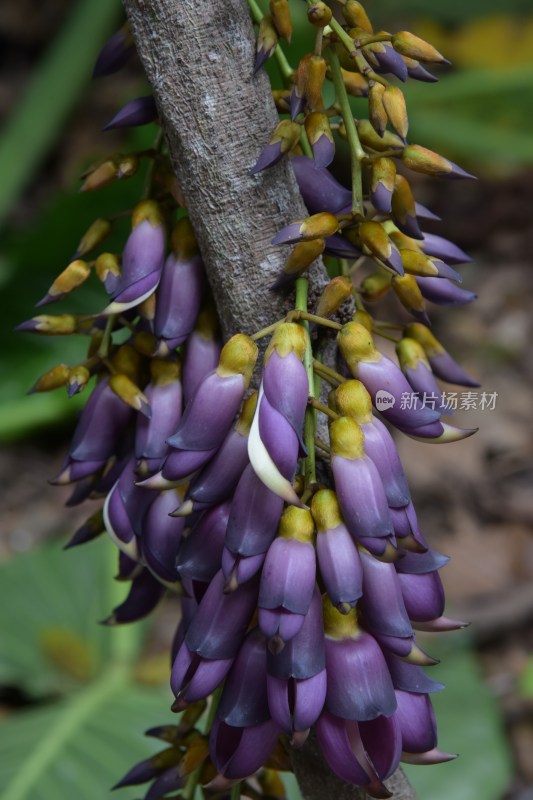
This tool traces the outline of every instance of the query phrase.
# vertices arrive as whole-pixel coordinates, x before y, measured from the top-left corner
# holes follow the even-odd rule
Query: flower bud
[[[352,297],[353,285],[350,279],[345,276],[338,276],[330,281],[324,289],[320,297],[316,310],[316,315],[324,317],[329,317],[333,315],[338,311],[340,307]]]
[[[272,20],[275,27],[280,37],[289,43],[290,43],[292,35],[292,23],[290,9],[288,0],[269,0],[269,7]]]
[[[75,258],[80,258],[93,250],[100,245],[111,232],[112,228],[112,224],[109,220],[102,218],[98,218],[93,222],[80,241],[76,249]]]
[[[350,96],[357,97],[366,97],[368,94],[368,81],[359,73],[349,71],[341,68],[342,78],[347,92]]]
[[[428,324],[429,320],[427,315],[425,302],[416,280],[413,275],[405,275],[401,276],[394,276],[391,284],[394,292],[406,310],[414,316]]]
[[[71,397],[81,392],[85,388],[91,377],[91,372],[85,365],[81,364],[68,370],[67,389],[68,396]]]
[[[275,50],[278,42],[278,34],[270,15],[264,15],[260,23],[256,48],[256,59],[254,69],[254,73],[258,71],[269,58],[271,57]]]
[[[392,197],[395,186],[396,170],[395,164],[392,159],[384,157],[379,157],[372,162],[372,169],[371,188],[370,190],[372,203],[377,210],[383,213],[390,213],[392,206]]]
[[[93,71],[92,77],[95,78],[106,76],[117,72],[129,59],[135,50],[128,22],[115,33],[111,36],[101,49],[96,61]]]
[[[92,168],[89,172],[84,175],[84,182],[80,188],[79,192],[92,191],[101,188],[114,181],[133,176],[139,170],[139,158],[131,153],[130,155],[118,156],[117,158],[108,160]]]
[[[202,380],[208,373],[215,369],[218,364],[222,345],[219,338],[219,325],[216,310],[211,304],[208,304],[199,312],[194,329],[186,341],[185,348],[183,370],[183,383],[184,401],[186,405]]]
[[[379,222],[370,221],[359,224],[358,234],[364,251],[368,254],[373,256],[391,269],[399,275],[403,275],[404,272],[399,252],[390,239],[383,226]]]
[[[339,223],[335,215],[325,211],[313,215],[302,221],[294,223],[282,229],[272,240],[272,244],[280,244],[291,243],[301,241],[308,241],[320,238],[326,238],[333,235],[339,229]]]
[[[407,31],[403,31],[392,35],[392,44],[396,52],[419,61],[433,63],[450,63],[438,50],[422,39]]]
[[[262,151],[255,165],[249,170],[249,174],[252,175],[274,165],[299,142],[301,129],[300,125],[290,120],[282,120],[276,127],[271,137],[270,141]]]
[[[446,278],[438,277],[422,277],[415,279],[424,298],[438,305],[451,306],[459,306],[470,303],[477,299],[477,294],[460,287]]]
[[[414,171],[433,176],[451,179],[460,179],[462,178],[473,179],[474,177],[452,162],[432,151],[419,145],[409,145],[403,149],[401,156],[403,163],[408,167]]]
[[[323,107],[322,90],[327,69],[327,62],[322,56],[316,55],[312,55],[306,63],[306,67],[304,81],[304,89],[303,94],[310,110],[321,110]]]
[[[395,134],[389,131],[385,131],[381,137],[374,129],[370,121],[365,119],[357,120],[357,128],[360,140],[363,145],[379,152],[394,149],[402,150],[405,146],[403,140]]]
[[[360,28],[368,33],[373,33],[373,28],[364,8],[358,0],[347,0],[347,2],[343,5],[342,12],[344,18],[349,27],[355,27]]]
[[[120,605],[113,609],[112,614],[102,623],[109,626],[134,622],[144,618],[153,611],[163,596],[164,588],[151,574],[148,570],[144,569],[140,574],[133,579],[128,596]]]
[[[307,135],[312,148],[315,165],[319,168],[328,166],[333,159],[335,152],[334,142],[327,114],[322,112],[314,111],[307,114],[304,124]]]
[[[363,55],[369,63],[379,73],[392,74],[399,78],[402,82],[406,81],[408,74],[407,67],[401,55],[395,51],[391,44],[387,42],[371,42],[363,47]]]
[[[373,417],[371,396],[361,381],[351,379],[346,381],[337,388],[334,393],[336,409],[339,415],[353,418],[360,425],[372,422]]]
[[[307,14],[309,22],[317,28],[324,28],[330,23],[332,16],[332,10],[323,2],[314,2],[308,9]]]
[[[351,191],[340,184],[326,168],[316,169],[313,159],[303,156],[295,156],[291,162],[302,197],[309,212],[313,214],[319,212],[344,213],[344,209],[351,209]]]
[[[369,102],[369,119],[375,131],[382,137],[387,125],[388,119],[383,100],[385,88],[380,82],[369,81],[369,92],[368,96]]]
[[[135,410],[141,412],[144,416],[151,417],[151,412],[148,400],[144,394],[126,375],[120,374],[115,374],[110,377],[109,384],[110,389],[125,403]]]
[[[467,263],[472,260],[464,251],[452,242],[442,237],[432,234],[424,233],[423,240],[418,244],[427,255],[436,257],[443,260],[449,264],[456,264]],[[419,211],[417,215],[421,216]]]
[[[67,267],[56,279],[48,290],[47,294],[35,306],[40,307],[61,300],[85,282],[89,276],[91,272],[90,266],[84,261],[77,259],[70,263]]]
[[[434,374],[441,379],[447,382],[462,385],[475,387],[479,386],[479,383],[470,378],[453,359],[425,325],[418,323],[412,323],[407,325],[404,332],[406,336],[414,339],[421,344],[427,356]]]
[[[97,257],[95,264],[95,271],[98,278],[103,284],[108,294],[113,294],[117,289],[120,283],[120,278],[121,274],[120,267],[120,260],[117,255],[110,253],[102,253]]]
[[[65,364],[59,364],[40,376],[33,386],[28,392],[28,394],[38,393],[52,391],[67,384],[69,373],[69,367]]]
[[[453,280],[461,280],[460,275],[440,259],[429,257],[419,250],[403,249],[399,249],[406,274],[424,277],[441,277],[450,278]]]
[[[399,87],[390,85],[385,88],[382,98],[382,103],[389,121],[394,129],[402,139],[406,138],[409,126],[405,99],[403,93]]]
[[[363,280],[360,286],[360,289],[362,296],[366,302],[372,302],[376,301],[385,295],[391,289],[391,284],[392,276],[382,271],[379,271],[368,276]]]
[[[295,280],[298,277],[323,253],[325,246],[325,241],[322,239],[314,239],[307,242],[301,242],[296,245],[289,256],[282,271],[272,286],[272,290],[281,288]]]
[[[70,314],[65,314],[61,315],[40,315],[35,317],[16,326],[15,331],[20,332],[27,332],[38,333],[44,335],[69,335],[77,332],[79,328],[77,316]]]

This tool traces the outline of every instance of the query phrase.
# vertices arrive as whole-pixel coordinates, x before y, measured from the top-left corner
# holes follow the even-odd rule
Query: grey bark
[[[200,246],[226,336],[239,331],[251,333],[285,315],[289,302],[281,295],[271,293],[268,288],[282,268],[287,250],[271,245],[271,239],[283,226],[308,215],[289,164],[283,163],[254,177],[247,175],[278,121],[265,72],[253,75],[255,40],[246,0],[123,0],[137,48],[155,97],[172,160]],[[332,774],[312,741],[294,756],[294,768],[306,800],[363,800],[365,793],[346,785]],[[412,800],[416,796],[399,769],[390,781],[397,800]]]

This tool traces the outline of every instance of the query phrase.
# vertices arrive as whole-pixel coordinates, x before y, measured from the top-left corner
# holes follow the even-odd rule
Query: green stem
[[[356,49],[353,39],[348,34],[337,20],[333,16],[329,24],[331,28],[335,33],[347,51],[352,57],[355,55]],[[308,4],[312,6],[313,0],[307,0]]]
[[[231,792],[231,797],[230,795],[231,800],[239,800],[241,793],[241,781],[233,786]]]
[[[292,80],[294,72],[278,43],[275,49],[274,54],[284,82],[288,83]],[[263,18],[264,14],[256,0],[247,0],[252,18],[258,25]]]
[[[108,356],[112,333],[113,329],[116,319],[116,315],[112,314],[107,318],[105,328],[102,340],[98,349],[98,356],[103,359]]]
[[[323,413],[333,420],[340,418],[338,414],[330,408],[313,397],[309,399],[309,403],[311,407]]]
[[[304,440],[308,455],[305,461],[304,475],[306,489],[316,484],[316,456],[315,451],[316,417],[315,410],[309,405],[306,410],[304,422]],[[309,397],[316,398],[315,378],[313,368],[313,357],[312,346],[309,331],[309,322],[304,318],[301,323],[306,333],[307,344],[303,362],[307,374],[309,385]],[[309,282],[304,276],[296,280],[296,309],[307,314],[308,291]]]
[[[366,156],[358,135],[350,105],[348,95],[342,77],[341,69],[338,57],[334,51],[330,49],[327,56],[329,62],[337,100],[345,126],[350,151],[352,178],[352,209],[354,214],[364,218],[362,178],[361,162]]]

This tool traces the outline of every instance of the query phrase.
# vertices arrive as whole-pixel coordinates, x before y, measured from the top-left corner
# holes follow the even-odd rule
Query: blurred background
[[[127,133],[99,131],[125,101],[147,92],[140,68],[133,63],[115,76],[90,83],[91,69],[103,41],[123,23],[118,0],[5,0],[0,7],[0,272],[2,307],[0,339],[0,483],[4,489],[0,517],[0,793],[4,800],[65,800],[73,796],[90,800],[109,796],[109,788],[132,764],[158,747],[140,735],[149,726],[170,721],[167,652],[175,617],[172,603],[163,606],[152,623],[116,630],[97,625],[125,595],[125,587],[112,582],[114,548],[101,538],[78,551],[61,552],[62,545],[93,509],[63,507],[69,490],[50,488],[46,481],[58,471],[83,395],[68,402],[63,392],[25,396],[35,378],[59,362],[76,363],[83,357],[83,343],[69,338],[41,338],[12,334],[13,326],[32,315],[33,306],[68,262],[80,238],[95,218],[129,208],[144,174],[96,193],[77,194],[82,170],[105,154],[152,146],[153,125]],[[476,304],[432,314],[436,335],[496,401],[493,409],[460,411],[457,424],[481,429],[466,442],[436,447],[402,439],[399,443],[423,531],[434,547],[453,557],[443,572],[450,614],[474,623],[465,632],[447,634],[425,645],[443,662],[431,674],[449,687],[435,698],[442,748],[461,754],[458,760],[440,767],[408,769],[421,800],[531,800],[533,793],[533,401],[531,392],[533,179],[533,9],[530,0],[447,0],[446,4],[416,0],[369,0],[368,11],[375,24],[391,30],[409,29],[430,40],[453,61],[453,68],[440,70],[438,85],[410,82],[405,88],[411,120],[410,140],[441,152],[480,177],[478,182],[416,181],[416,196],[444,219],[430,230],[448,237],[475,256],[474,263],[461,268],[465,287],[479,294]],[[91,311],[102,306],[102,292],[91,281],[57,310]],[[295,35],[295,53],[304,53],[310,46],[303,24]],[[118,249],[127,227],[119,222],[105,249]],[[138,795],[126,789],[120,796],[128,799]]]

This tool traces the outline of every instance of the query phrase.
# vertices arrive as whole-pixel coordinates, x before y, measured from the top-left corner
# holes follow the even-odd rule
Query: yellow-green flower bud
[[[361,293],[365,301],[370,302],[376,301],[385,295],[390,290],[392,277],[391,275],[383,271],[379,271],[368,276],[363,280],[360,286]]]
[[[430,365],[424,350],[420,343],[410,337],[405,337],[400,340],[396,346],[396,351],[402,371],[406,369],[415,369],[421,361],[430,369]]]
[[[360,425],[371,422],[373,418],[372,403],[371,397],[362,382],[354,379],[346,381],[335,390],[335,404],[338,412],[341,416],[353,418]]]
[[[301,508],[291,505],[286,508],[281,517],[278,532],[279,536],[286,539],[294,539],[306,543],[313,543],[314,535],[315,530],[313,518],[310,510],[306,508]]]
[[[444,56],[430,44],[424,40],[407,31],[402,31],[392,35],[392,44],[395,50],[400,54],[419,61],[431,63],[438,63],[447,62]]]
[[[329,433],[332,455],[352,459],[363,458],[365,454],[364,447],[364,435],[358,423],[352,417],[342,416],[332,422],[329,429]]]
[[[322,28],[326,27],[330,22],[332,17],[332,10],[323,2],[314,2],[308,9],[307,14],[309,22],[315,26],[315,27]]]
[[[307,345],[307,338],[303,326],[295,323],[281,323],[276,329],[270,341],[265,353],[265,364],[267,363],[272,352],[276,351],[282,358],[286,357],[289,353],[294,352],[301,362],[303,360]]]
[[[335,492],[329,489],[324,489],[314,493],[311,503],[311,512],[313,516],[317,530],[322,531],[331,530],[336,528],[343,523],[343,519]]]
[[[355,371],[359,362],[362,361],[376,362],[381,359],[381,355],[375,346],[373,339],[371,334],[365,326],[356,322],[350,322],[343,326],[337,337],[337,342],[342,355],[351,371]]]
[[[249,385],[257,359],[258,351],[257,346],[252,339],[244,334],[235,334],[224,346],[220,355],[219,365],[216,369],[217,374],[221,377],[226,377],[238,374],[243,376],[245,387]]]
[[[100,245],[111,232],[112,228],[112,224],[109,220],[102,218],[97,218],[92,224],[81,239],[76,250],[76,257],[79,258],[90,252]]]
[[[38,393],[52,391],[63,386],[67,383],[69,372],[69,367],[65,364],[59,364],[40,376],[33,386],[28,392],[28,394]]]
[[[342,13],[347,23],[350,27],[357,27],[368,33],[372,33],[373,29],[372,25],[362,4],[356,0],[347,0],[342,9]]]
[[[130,379],[126,374],[112,374],[109,380],[109,387],[121,400],[135,410],[140,412],[147,416],[150,416],[150,408],[148,400],[144,394]]]
[[[409,124],[405,100],[402,90],[398,86],[389,85],[384,91],[382,98],[382,103],[388,119],[395,130],[404,140],[407,136]]]
[[[293,29],[289,4],[288,0],[270,0],[269,4],[271,17],[274,25],[280,37],[289,43],[290,43]]]
[[[352,295],[353,286],[350,279],[345,276],[338,276],[330,281],[324,289],[320,297],[316,310],[316,314],[323,317],[331,317]]]

